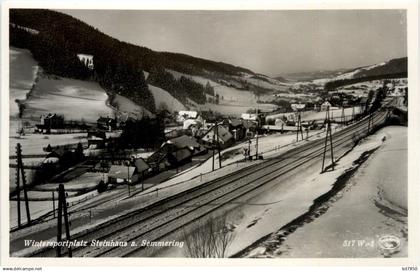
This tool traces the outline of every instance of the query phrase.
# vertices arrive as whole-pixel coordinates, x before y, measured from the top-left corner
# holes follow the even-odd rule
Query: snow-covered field
[[[170,94],[166,91],[162,89],[149,84],[148,86],[154,98],[156,107],[157,109],[161,109],[160,108],[169,110],[171,112],[178,111],[176,112],[181,111],[186,109],[184,105]]]
[[[244,113],[251,109],[254,110],[258,108],[263,111],[272,111],[276,109],[276,106],[271,104],[252,104],[252,102],[251,101],[248,105],[246,104],[241,104],[232,102],[232,103],[215,104],[207,103],[204,105],[199,105],[200,110],[209,110],[214,111],[226,116],[232,116],[238,118]]]
[[[272,232],[299,215],[307,211],[313,199],[329,190],[336,179],[344,170],[353,166],[352,164],[363,152],[379,147],[348,181],[344,189],[321,207],[314,215],[303,222],[294,232],[287,234],[282,230],[277,232],[261,245],[249,253],[249,257],[303,257],[307,258],[326,257],[379,257],[390,256],[379,247],[378,238],[387,235],[395,235],[402,243],[393,256],[400,257],[407,257],[407,127],[387,127],[366,139],[343,159],[339,161],[336,171],[307,177],[304,184],[299,185],[294,193],[292,191],[276,196],[274,192],[272,197],[263,197],[266,202],[280,202],[251,212],[244,211],[245,221],[239,223],[237,229],[240,242],[244,242],[243,238],[248,239],[257,239],[261,232]],[[258,223],[249,230],[246,225],[252,218],[257,219]],[[230,249],[236,248],[234,242]],[[386,142],[381,141],[386,135]]]
[[[325,119],[326,113],[326,111],[306,111],[301,113],[301,120],[304,121],[320,120]],[[342,115],[342,109],[332,109],[334,110],[330,110],[330,118],[340,118]],[[287,117],[287,116],[295,113],[291,112],[289,113],[284,113],[272,115],[267,116],[266,119],[278,119],[283,117]],[[344,111],[344,116],[348,118],[352,116],[353,112],[353,108],[345,108]],[[360,106],[356,106],[355,108],[354,106],[354,114],[358,114],[361,113],[361,108]]]
[[[40,77],[35,89],[31,93],[29,98],[25,102],[26,108],[24,113],[24,117],[28,117],[32,119],[38,119],[42,114],[53,113],[63,114],[66,120],[84,121],[92,123],[96,123],[97,119],[101,116],[113,116],[113,110],[106,104],[108,97],[104,90],[100,87],[98,83],[90,81],[85,81],[59,77],[52,77],[44,75]]]
[[[31,54],[28,50],[18,48],[10,47],[9,53],[10,65],[10,72],[9,76],[10,84],[9,100],[10,116],[16,116],[19,111],[18,105],[15,101],[16,99],[21,100],[26,99],[26,95],[31,89],[35,81],[38,71],[39,67],[37,63],[33,58]]]
[[[42,147],[47,147],[49,143],[51,146],[64,145],[66,144],[85,143],[87,142],[87,133],[77,133],[73,134],[52,134],[48,135],[40,134],[30,134],[18,137],[9,137],[9,149],[10,155],[15,155],[15,150],[17,143],[20,143],[22,147],[22,155],[37,154],[45,154]]]

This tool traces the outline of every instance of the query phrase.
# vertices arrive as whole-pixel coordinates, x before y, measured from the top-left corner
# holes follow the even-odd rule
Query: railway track
[[[103,224],[91,231],[71,237],[72,239],[85,240],[89,242],[93,240],[124,241],[130,244],[133,240],[138,243],[142,240],[155,241],[210,213],[219,208],[255,190],[268,185],[278,178],[304,165],[319,162],[324,150],[324,137],[298,147],[283,154],[259,164],[245,168],[241,170],[208,182],[189,190],[165,199],[143,209],[132,212],[117,219]],[[89,247],[73,247],[73,257],[120,257],[129,256],[145,248],[140,246],[114,247],[101,246]],[[352,140],[355,134],[360,135],[367,132],[368,117],[334,134],[333,146],[336,153],[346,152],[345,146],[352,144]],[[28,256],[43,257],[55,257],[55,250],[50,247]],[[386,119],[386,113],[380,111],[372,115],[373,124],[378,125]],[[327,154],[329,149],[328,143]]]

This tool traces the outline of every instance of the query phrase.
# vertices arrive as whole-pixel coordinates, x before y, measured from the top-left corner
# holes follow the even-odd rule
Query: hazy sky
[[[151,11],[63,10],[63,12],[73,16],[97,28],[103,32],[118,39],[159,51],[178,52],[241,66],[268,75],[278,75],[300,71],[324,70],[340,68],[350,68],[382,62],[390,59],[407,55],[406,18],[405,11],[393,10],[382,10],[280,11]]]

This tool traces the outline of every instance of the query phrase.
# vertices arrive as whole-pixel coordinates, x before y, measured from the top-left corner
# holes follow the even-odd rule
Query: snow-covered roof
[[[93,55],[87,54],[77,54],[77,55],[80,61],[81,60],[87,59],[91,60],[93,59]]]
[[[218,125],[217,128],[217,134],[219,136],[216,136],[219,140],[220,141],[226,142],[230,140],[233,136],[229,131],[229,130],[222,125]],[[213,126],[208,132],[203,135],[202,139],[206,141],[212,141],[212,136],[206,140],[207,137],[206,136],[210,134],[208,133],[214,133],[216,134],[214,131],[216,128],[216,126]]]
[[[242,119],[247,120],[257,120],[257,114],[243,113],[242,112],[241,117]]]
[[[130,179],[132,176],[135,170],[135,167],[130,167],[132,166],[127,167],[127,166],[116,165],[112,165],[108,174],[108,177],[122,179]]]
[[[49,157],[47,158],[41,163],[46,164],[52,164],[57,163],[59,162],[59,158],[55,157]]]
[[[179,162],[184,160],[192,156],[192,152],[186,148],[181,149],[177,150],[176,151],[172,153],[173,157]]]
[[[183,128],[184,130],[189,129],[191,125],[200,125],[203,123],[200,120],[196,119],[188,119],[183,122]]]
[[[137,168],[137,172],[142,172],[150,168],[150,166],[143,160],[145,159],[139,158],[137,159],[136,159],[134,163],[136,168]]]
[[[193,138],[186,135],[182,135],[184,136],[177,137],[167,141],[168,144],[171,144],[175,145],[178,149],[186,148],[187,147],[191,149],[198,148],[200,147],[200,144],[194,139]]]
[[[198,112],[196,111],[179,111],[178,114],[179,116],[183,116],[181,117],[187,116],[187,118],[191,118],[193,119],[197,118],[198,114]]]
[[[304,104],[297,103],[293,103],[292,105],[291,103],[291,108],[294,110],[300,110],[304,108],[305,108],[306,105]]]

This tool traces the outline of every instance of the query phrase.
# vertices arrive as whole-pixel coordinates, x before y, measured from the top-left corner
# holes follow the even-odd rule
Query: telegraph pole
[[[258,123],[260,122],[257,121],[256,137],[256,152],[255,157],[256,155],[256,161],[258,158],[258,125],[259,127]]]
[[[131,192],[130,189],[130,185],[129,180],[130,176],[129,172],[130,162],[129,161],[125,162],[125,163],[127,167],[127,177],[126,181],[127,181],[128,192],[128,196],[130,196]],[[178,171],[178,166],[177,168],[177,173]],[[177,156],[177,153],[176,154]]]
[[[219,168],[223,167],[222,166],[222,162],[221,159],[222,159],[220,151],[220,143],[218,129],[218,124],[216,121],[216,125],[215,129],[216,127],[217,141],[218,154],[219,160]]]
[[[21,210],[20,201],[21,203],[20,196],[20,177],[22,180],[22,186],[24,194],[24,198],[26,211],[27,223],[29,225],[31,224],[31,220],[30,213],[28,197],[27,192],[26,178],[25,175],[24,167],[22,159],[22,151],[20,143],[18,143],[16,147],[17,159],[17,172],[16,176],[17,196],[17,202],[18,222],[18,226],[20,229],[21,225]]]
[[[257,120],[256,137],[256,161],[258,158],[258,131],[260,123],[259,118],[259,94],[257,94],[257,110],[256,114]]]
[[[60,184],[58,188],[59,197],[58,204],[57,235],[57,243],[61,242],[62,238],[62,230],[63,214],[64,216],[65,229],[66,239],[68,241],[70,241],[70,226],[69,224],[67,208],[66,195],[63,184]],[[61,246],[57,246],[56,251],[57,257],[61,257]],[[68,248],[68,253],[69,257],[72,257],[72,250],[70,245]]]
[[[369,113],[368,124],[368,134],[369,134],[373,127],[371,126],[373,126],[372,113],[372,112]]]
[[[212,149],[213,154],[212,157],[212,171],[214,171],[215,155],[215,127],[213,127],[213,135],[212,146],[213,144]]]
[[[55,193],[56,192],[52,191],[52,198],[53,212],[53,217],[55,218],[56,217],[55,212],[55,208],[56,210],[55,205]]]
[[[322,166],[321,173],[325,172],[325,168],[324,168],[326,156],[327,149],[328,143],[328,138],[330,142],[331,157],[332,169],[333,171],[334,169],[334,164],[333,145],[332,138],[331,123],[329,113],[329,107],[326,116],[327,129],[326,132],[325,143],[324,147],[323,156]]]
[[[296,142],[300,141],[298,139],[299,133],[300,131],[301,136],[301,140],[303,140],[303,134],[301,120],[301,115],[299,111],[298,112],[298,119],[297,123],[296,138]]]

